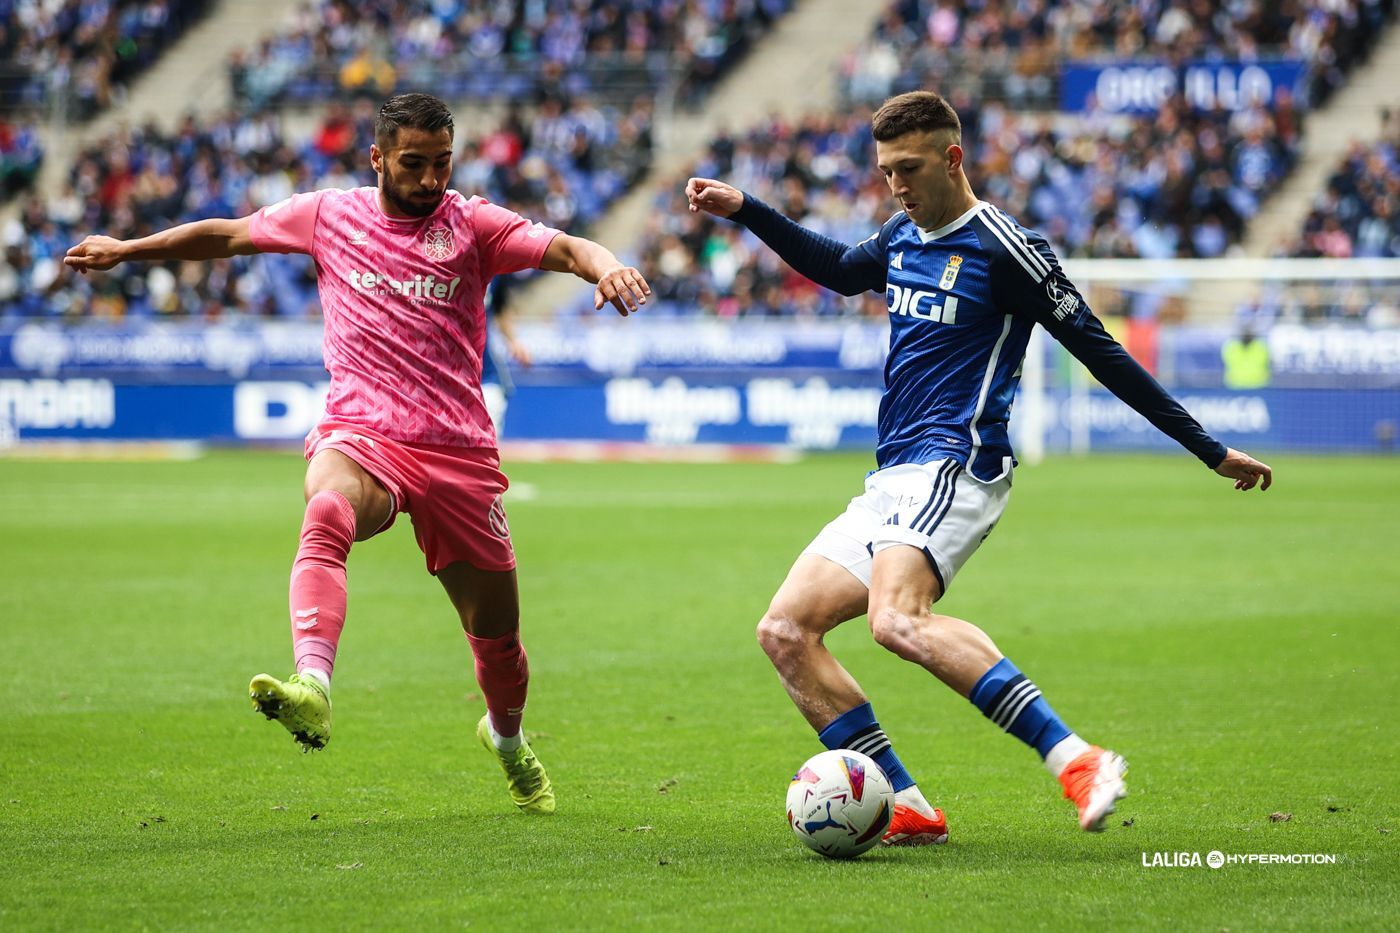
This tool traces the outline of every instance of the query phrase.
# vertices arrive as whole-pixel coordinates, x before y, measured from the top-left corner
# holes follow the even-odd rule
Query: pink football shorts
[[[460,560],[484,571],[514,570],[516,563],[502,498],[509,482],[499,468],[499,454],[494,448],[466,448],[400,443],[362,426],[329,420],[318,425],[306,438],[305,453],[307,461],[323,450],[337,450],[358,464],[388,491],[392,500],[390,516],[376,534],[390,527],[399,511],[410,514],[418,544],[426,557],[428,571],[433,574]]]

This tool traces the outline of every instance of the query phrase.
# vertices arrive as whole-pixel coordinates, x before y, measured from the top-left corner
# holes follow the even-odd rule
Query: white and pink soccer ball
[[[895,802],[894,789],[882,769],[869,756],[850,750],[839,749],[822,752],[809,759],[794,775],[787,794],[787,821],[799,840],[821,855],[832,858],[852,858],[877,845],[890,824]]]

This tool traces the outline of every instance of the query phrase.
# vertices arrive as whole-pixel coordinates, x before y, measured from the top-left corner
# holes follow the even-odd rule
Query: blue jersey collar
[[[973,207],[948,224],[930,231],[926,231],[916,226],[915,228],[922,242],[928,243],[941,238],[958,230],[967,224],[973,217],[987,206],[987,202],[978,200]]]

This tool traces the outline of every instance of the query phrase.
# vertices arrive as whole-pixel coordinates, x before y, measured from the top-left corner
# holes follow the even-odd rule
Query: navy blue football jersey
[[[1061,268],[1046,239],[982,200],[958,218],[935,231],[923,231],[903,212],[895,214],[875,235],[851,248],[806,230],[745,193],[745,205],[731,218],[749,227],[795,269],[818,283],[848,295],[867,290],[884,291],[892,331],[879,416],[876,457],[879,468],[952,457],[986,482],[1005,474],[1014,463],[1007,427],[1031,328],[1039,323],[1083,362],[1101,382],[1146,418],[1214,468],[1226,453],[1105,330]]]

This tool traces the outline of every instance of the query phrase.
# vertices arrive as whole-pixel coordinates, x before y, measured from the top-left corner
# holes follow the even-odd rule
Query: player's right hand
[[[726,219],[742,206],[744,199],[743,193],[737,189],[718,180],[692,177],[687,184],[686,188],[689,210],[693,213],[703,211]]]
[[[1258,485],[1262,491],[1270,488],[1272,481],[1272,471],[1269,466],[1240,451],[1233,449],[1227,449],[1226,457],[1214,470],[1218,474],[1235,480],[1235,489],[1246,492]]]
[[[82,242],[68,250],[64,258],[64,264],[84,274],[89,271],[104,271],[112,268],[122,261],[122,241],[111,237],[96,235],[86,237]]]

